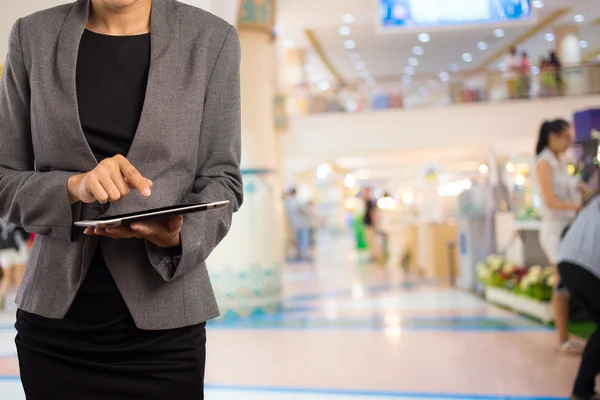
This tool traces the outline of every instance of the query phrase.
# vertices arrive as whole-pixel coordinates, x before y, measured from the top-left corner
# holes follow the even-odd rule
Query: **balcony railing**
[[[332,87],[327,90],[303,87],[294,89],[289,97],[288,105],[292,114],[309,114],[339,112],[360,112],[373,110],[402,109],[482,102],[498,102],[516,99],[532,99],[562,96],[574,96],[594,94],[600,94],[600,62],[585,65],[565,67],[561,71],[541,70],[537,67],[532,67],[531,72],[512,74],[506,72],[474,71],[460,75],[422,76],[403,81],[397,78],[379,80],[376,86],[368,86],[363,83],[344,87]]]

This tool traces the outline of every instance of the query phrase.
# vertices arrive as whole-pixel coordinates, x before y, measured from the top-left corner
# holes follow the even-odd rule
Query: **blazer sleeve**
[[[68,197],[67,184],[69,177],[76,174],[62,171],[35,172],[35,162],[30,125],[30,91],[29,80],[21,48],[19,32],[20,20],[13,25],[9,40],[9,47],[2,78],[0,82],[0,217],[8,222],[21,227],[30,232],[67,239],[71,239],[72,231],[73,210]]]
[[[146,241],[149,258],[153,266],[167,282],[184,274],[186,270],[200,266],[229,231],[232,220],[232,214],[238,210],[243,201],[243,187],[240,169],[241,155],[240,59],[241,59],[239,38],[235,28],[231,27],[224,42],[208,83],[205,99],[202,121],[198,164],[194,187],[185,202],[202,203],[225,200],[230,200],[229,206],[218,211],[185,215],[182,228],[180,249],[161,249],[150,242]]]

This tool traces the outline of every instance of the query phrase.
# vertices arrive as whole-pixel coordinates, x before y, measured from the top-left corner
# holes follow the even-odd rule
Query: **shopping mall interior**
[[[561,334],[553,292],[558,278],[541,236],[544,204],[536,148],[543,122],[562,119],[572,128],[570,145],[557,164],[570,178],[596,191],[599,187],[600,133],[600,5],[597,0],[181,0],[219,16],[236,27],[241,41],[242,171],[245,198],[228,235],[210,255],[206,263],[222,316],[207,323],[206,400],[476,399],[566,399],[571,396],[584,345],[597,327],[585,306],[567,296],[566,333]],[[4,311],[0,311],[0,400],[25,400],[15,344],[16,283],[8,288]],[[67,0],[10,1],[3,2],[0,17],[0,55],[7,54],[11,26],[19,18]]]

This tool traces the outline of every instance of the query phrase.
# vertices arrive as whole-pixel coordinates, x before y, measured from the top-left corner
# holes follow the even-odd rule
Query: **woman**
[[[17,296],[17,344],[21,376],[27,399],[202,399],[205,355],[205,322],[219,314],[204,261],[228,231],[233,214],[242,202],[240,164],[239,41],[234,28],[202,10],[170,0],[79,0],[73,4],[64,5],[20,19],[13,27],[0,92],[0,217],[36,234],[30,262]],[[230,199],[227,209],[123,227],[82,231],[73,227],[73,221],[188,202],[197,203]]]
[[[558,266],[561,277],[567,288],[586,310],[596,324],[600,325],[600,248],[598,244],[600,240],[600,196],[595,196],[581,211],[569,228],[564,237],[558,257]],[[585,348],[573,390],[573,399],[585,400],[597,398],[594,392],[596,377],[600,369],[600,327],[590,337]]]
[[[551,69],[552,69],[556,83],[558,96],[564,94],[564,87],[562,69],[562,64],[555,50],[550,52],[549,63]]]
[[[581,206],[581,191],[588,191],[584,184],[577,185],[576,180],[567,172],[567,166],[562,159],[563,155],[571,147],[573,134],[570,124],[562,119],[543,123],[541,129],[536,150],[536,163],[537,181],[541,195],[542,205],[541,213],[542,217],[542,223],[540,231],[540,244],[550,263],[556,266],[561,234],[570,223]],[[568,325],[569,301],[569,295],[559,283],[553,296],[553,305],[559,342],[558,351],[562,353],[581,353],[581,346],[569,340]]]

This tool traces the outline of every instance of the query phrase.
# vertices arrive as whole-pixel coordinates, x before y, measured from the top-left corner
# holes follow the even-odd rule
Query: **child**
[[[3,270],[2,279],[0,282],[0,311],[5,309],[6,305],[6,298],[12,282],[18,288],[25,269],[25,265],[27,261],[27,249],[26,242],[28,235],[24,230],[0,220],[0,266]]]

